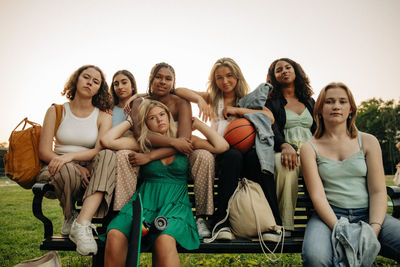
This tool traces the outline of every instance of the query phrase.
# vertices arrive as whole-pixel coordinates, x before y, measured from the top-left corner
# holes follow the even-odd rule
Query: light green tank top
[[[297,146],[299,151],[302,144],[308,141],[312,136],[311,130],[310,129],[313,123],[313,119],[310,113],[306,107],[303,112],[299,115],[295,112],[289,109],[285,109],[286,117],[286,121],[284,129],[285,139],[286,142],[293,144]]]
[[[319,155],[313,143],[309,141],[313,148],[316,154],[318,169],[324,188],[327,199],[330,204],[340,208],[352,209],[357,208],[369,208],[369,198],[367,186],[367,167],[364,152],[362,148],[361,133],[359,133],[358,138],[360,146],[360,150],[345,160],[339,161],[326,158]]]

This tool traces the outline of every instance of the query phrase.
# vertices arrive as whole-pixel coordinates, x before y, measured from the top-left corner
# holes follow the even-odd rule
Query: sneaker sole
[[[79,249],[77,245],[77,241],[70,235],[69,236],[70,240],[76,245],[76,251],[81,255],[85,256],[92,255],[96,255],[97,253],[97,249],[93,252],[84,253],[81,251]]]

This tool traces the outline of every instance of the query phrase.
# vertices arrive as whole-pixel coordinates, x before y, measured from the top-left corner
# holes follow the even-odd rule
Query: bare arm
[[[300,155],[302,170],[306,186],[314,207],[319,216],[328,226],[332,231],[334,226],[337,221],[337,218],[327,200],[322,182],[318,172],[318,169],[316,161],[316,156],[314,151],[309,143],[304,143],[301,148]]]
[[[225,118],[228,118],[229,115],[234,115],[242,117],[246,114],[249,113],[254,113],[261,112],[265,114],[271,121],[271,124],[274,124],[275,120],[273,115],[271,111],[268,108],[264,107],[263,110],[258,110],[245,108],[228,106],[226,107],[224,107],[223,114]]]
[[[51,175],[53,175],[60,170],[62,166],[66,163],[73,161],[88,161],[93,159],[101,149],[101,146],[99,141],[101,136],[109,129],[110,129],[112,124],[112,120],[111,115],[104,112],[100,112],[97,122],[99,129],[99,134],[94,148],[83,151],[67,153],[62,155],[57,155],[53,150],[53,142],[54,132],[56,120],[56,114],[55,107],[51,106],[46,113],[43,125],[39,143],[39,158],[48,164],[49,171]]]
[[[208,104],[209,104],[209,98],[207,93],[205,92],[199,92],[195,91],[185,88],[176,88],[175,90],[175,94],[191,102],[196,103],[197,103],[199,110],[199,118],[206,122],[211,119],[212,115],[212,113]]]
[[[208,139],[206,140],[202,139],[196,136],[192,136],[192,143],[195,149],[206,149],[212,153],[219,154],[224,152],[229,149],[229,145],[227,141],[219,134],[213,129],[207,125],[196,118],[193,118],[193,122],[192,127],[193,130],[198,130]]]
[[[121,150],[125,149],[130,150],[134,150],[138,151],[139,150],[139,146],[136,140],[133,136],[122,136],[125,132],[129,130],[131,126],[131,124],[127,119],[119,124],[112,128],[104,134],[104,135],[100,140],[101,145],[104,147],[115,150]],[[130,117],[127,118],[130,120]]]
[[[367,168],[368,170],[367,174],[367,178],[369,197],[369,221],[371,226],[375,232],[378,237],[379,233],[386,214],[387,208],[387,201],[385,181],[384,171],[383,167],[381,149],[378,141],[373,135],[363,133],[362,137],[362,141],[366,157]]]

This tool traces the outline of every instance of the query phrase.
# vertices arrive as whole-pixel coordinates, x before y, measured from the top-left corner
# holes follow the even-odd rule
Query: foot
[[[211,234],[210,230],[209,230],[205,221],[203,218],[198,218],[196,221],[196,225],[198,229],[198,233],[200,237],[209,237]]]
[[[224,227],[219,230],[218,231],[216,238],[218,240],[233,240],[235,239],[235,235],[234,235],[229,227]]]
[[[283,237],[282,238],[282,233],[280,233],[272,231],[273,232],[267,232],[262,234],[262,237],[264,241],[279,242],[281,241]]]
[[[91,253],[95,255],[97,254],[97,245],[93,237],[92,228],[96,231],[96,227],[88,221],[85,221],[81,224],[74,220],[71,229],[69,236],[69,237],[76,245],[76,251],[80,254],[85,256],[90,254]]]
[[[61,231],[61,235],[66,236],[68,236],[70,233],[71,227],[74,221],[78,216],[78,212],[74,211],[73,212],[72,217],[68,218],[64,218]]]

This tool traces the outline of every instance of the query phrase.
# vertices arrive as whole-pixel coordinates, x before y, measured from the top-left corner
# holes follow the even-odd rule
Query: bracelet
[[[377,222],[371,222],[370,225],[372,226],[374,224],[379,225],[380,228],[382,228],[382,224]]]
[[[127,118],[126,121],[129,122],[130,126],[133,127],[133,123],[130,119],[129,121],[129,118]]]

